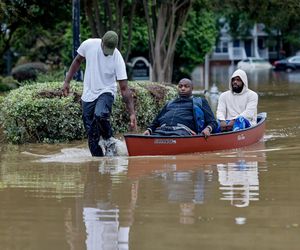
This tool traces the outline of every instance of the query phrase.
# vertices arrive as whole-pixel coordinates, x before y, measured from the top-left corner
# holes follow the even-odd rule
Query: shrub
[[[46,142],[65,141],[73,139],[78,139],[84,137],[83,127],[80,116],[81,112],[79,102],[74,101],[74,96],[62,98],[62,92],[60,91],[62,84],[61,82],[55,82],[53,83],[49,83],[30,85],[24,86],[10,92],[3,100],[1,110],[1,119],[4,129],[4,133],[7,140],[14,143],[35,142]],[[50,97],[43,94],[48,91],[56,91],[61,94]],[[76,92],[80,88],[77,84],[73,84],[73,88]]]
[[[39,142],[60,142],[85,138],[85,133],[81,117],[82,113],[80,102],[80,97],[82,90],[82,83],[71,82],[72,95],[64,98],[61,90],[62,82],[52,82],[50,83],[39,83],[32,85],[27,85],[11,91],[8,95],[2,98],[0,110],[0,120],[4,130],[4,134],[7,140],[14,143]],[[175,88],[153,83],[139,82],[130,82],[129,85],[134,94],[134,99],[137,112],[138,126],[142,128],[146,127],[152,120],[166,100],[175,96],[177,92]],[[113,108],[112,123],[113,129],[115,133],[122,133],[128,131],[128,113],[122,100],[122,97],[118,94]]]
[[[40,83],[45,82],[54,82],[59,81],[63,82],[65,77],[65,74],[64,69],[59,69],[57,70],[53,70],[45,72],[47,73],[39,72],[37,75],[36,81]]]
[[[46,64],[39,62],[35,62],[31,63],[28,63],[17,66],[16,67],[12,69],[12,77],[20,82],[30,80],[36,80],[38,73],[45,73],[47,72],[47,68]]]
[[[9,91],[9,90],[17,88],[19,86],[17,81],[12,78],[11,76],[6,76],[8,77],[0,77],[0,92]]]
[[[7,85],[2,83],[1,81],[0,84],[0,92],[5,92],[10,90],[9,86],[7,86]]]

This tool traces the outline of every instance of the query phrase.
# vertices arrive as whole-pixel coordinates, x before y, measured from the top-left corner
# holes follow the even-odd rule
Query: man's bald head
[[[179,82],[179,83],[183,83],[188,84],[192,86],[193,86],[193,84],[191,80],[187,78],[182,78]]]
[[[191,80],[187,78],[184,78],[180,80],[178,84],[178,93],[180,97],[190,97],[192,95],[193,85],[192,81]]]

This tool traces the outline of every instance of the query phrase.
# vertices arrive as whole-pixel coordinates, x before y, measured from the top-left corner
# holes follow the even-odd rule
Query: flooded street
[[[250,88],[259,93],[259,112],[267,112],[268,116],[264,140],[246,148],[200,154],[154,157],[136,157],[92,158],[89,154],[85,141],[73,142],[69,144],[51,145],[30,144],[21,146],[0,144],[0,249],[15,249],[44,250],[49,249],[100,250],[113,249],[150,250],[215,249],[230,250],[239,249],[260,250],[264,249],[293,250],[299,249],[300,241],[300,200],[298,192],[300,188],[300,72],[275,72],[271,71],[253,72],[248,74]],[[211,82],[216,84],[220,91],[227,90],[231,68],[212,68]]]

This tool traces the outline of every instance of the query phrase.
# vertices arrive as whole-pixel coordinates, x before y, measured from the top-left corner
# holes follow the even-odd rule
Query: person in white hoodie
[[[257,113],[258,97],[257,93],[253,91],[248,88],[248,80],[245,71],[238,69],[232,75],[229,82],[229,90],[221,94],[219,98],[217,109],[216,116],[219,122],[221,132],[226,131],[237,130],[255,125],[257,122]]]

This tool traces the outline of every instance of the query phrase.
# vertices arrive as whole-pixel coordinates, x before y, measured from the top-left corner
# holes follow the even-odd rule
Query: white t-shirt
[[[127,79],[126,67],[122,56],[118,49],[115,49],[113,55],[105,56],[102,50],[101,45],[101,39],[97,38],[92,38],[84,41],[80,46],[77,51],[79,55],[85,57],[86,61],[86,66],[84,76],[84,82],[83,93],[81,99],[86,102],[91,102],[95,100],[100,95],[106,92],[110,92],[115,96],[117,89],[117,80],[123,80]]]

